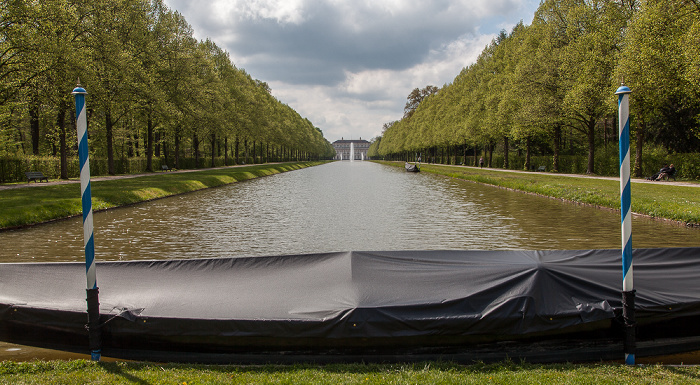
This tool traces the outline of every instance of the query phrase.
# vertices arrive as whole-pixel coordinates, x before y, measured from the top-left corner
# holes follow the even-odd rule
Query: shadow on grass
[[[115,376],[118,376],[130,382],[130,383],[148,385],[152,383],[136,376],[130,373],[124,371],[124,367],[129,368],[133,366],[131,364],[113,363],[99,362],[99,366],[107,372]]]

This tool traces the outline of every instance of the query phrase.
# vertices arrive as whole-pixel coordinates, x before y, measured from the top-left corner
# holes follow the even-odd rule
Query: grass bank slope
[[[565,176],[548,173],[511,172],[484,168],[422,164],[421,171],[520,191],[590,205],[620,210],[620,202],[619,181],[610,178],[578,177]],[[700,187],[675,185],[663,182],[653,183],[633,183],[632,188],[632,209],[634,213],[680,222],[689,226],[700,226]],[[378,162],[397,167],[403,167],[403,163],[391,162]]]
[[[320,366],[316,365],[262,366],[215,366],[112,362],[70,361],[28,362],[24,363],[0,362],[0,384],[233,384],[430,384],[678,384],[697,383],[700,376],[700,368],[696,366],[629,366],[618,364],[597,364],[581,365],[571,364],[549,365],[516,364],[512,363],[462,365],[446,362],[431,362],[412,364],[339,364]]]
[[[268,164],[239,167],[230,167],[198,171],[157,173],[136,177],[117,177],[91,181],[93,211],[118,207],[213,187],[217,187],[237,182],[299,169],[321,164],[323,162],[296,162],[294,163]],[[4,189],[0,191],[0,229],[5,229],[30,225],[82,214],[80,183],[51,183],[46,185],[21,188]]]

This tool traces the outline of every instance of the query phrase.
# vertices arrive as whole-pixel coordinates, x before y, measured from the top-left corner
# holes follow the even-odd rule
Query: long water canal
[[[497,249],[591,249],[620,247],[620,214],[616,212],[588,207],[424,173],[407,173],[402,169],[366,162],[343,161],[296,171],[94,214],[96,258],[100,260],[119,260],[273,255],[358,250]],[[0,233],[0,262],[61,261],[84,261],[82,223],[80,217],[20,230]],[[642,217],[634,217],[633,224],[633,247],[700,246],[700,231]]]

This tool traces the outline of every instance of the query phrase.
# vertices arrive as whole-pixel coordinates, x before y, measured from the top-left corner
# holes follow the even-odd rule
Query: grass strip
[[[188,172],[156,173],[147,176],[99,181],[91,181],[93,211],[102,210],[214,187],[317,165],[323,162],[296,162],[291,163],[267,164],[204,170]],[[0,229],[20,227],[82,214],[80,183],[69,183],[27,188],[0,190]]]
[[[508,172],[469,167],[422,164],[420,171],[501,187],[594,206],[620,210],[620,202],[619,181],[615,180],[581,177],[560,176],[549,173]],[[640,214],[681,222],[689,226],[700,226],[700,187],[671,185],[660,182],[658,183],[632,183],[632,212]],[[378,162],[397,167],[405,167],[402,162]]]
[[[483,384],[487,383],[510,384],[664,384],[697,383],[700,373],[700,366],[678,366],[674,367],[657,365],[633,366],[617,364],[555,364],[541,365],[507,362],[492,364],[463,365],[447,362],[429,362],[410,364],[337,364],[321,366],[304,364],[283,366],[270,365],[254,366],[226,366],[108,362],[95,362],[83,360],[69,361],[41,361],[17,363],[8,361],[0,363],[0,384],[189,384],[367,384]]]

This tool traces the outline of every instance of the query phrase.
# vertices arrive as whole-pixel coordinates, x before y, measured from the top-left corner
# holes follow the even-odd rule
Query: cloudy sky
[[[196,39],[209,38],[228,52],[235,66],[246,70],[252,76],[269,84],[275,97],[289,105],[323,131],[325,138],[332,142],[339,139],[370,139],[381,134],[382,124],[402,118],[406,98],[411,90],[429,85],[441,86],[452,81],[461,69],[472,63],[483,49],[502,28],[508,31],[520,20],[530,24],[540,0],[165,0],[166,4],[183,15],[193,28]]]

